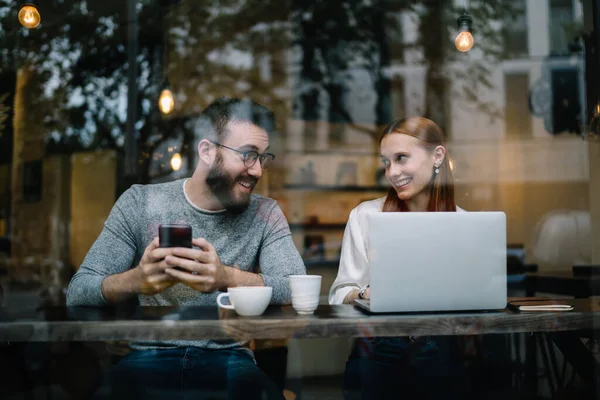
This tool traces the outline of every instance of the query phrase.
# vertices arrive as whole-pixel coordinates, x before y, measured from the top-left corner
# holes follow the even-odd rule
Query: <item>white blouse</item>
[[[345,297],[353,290],[357,290],[369,283],[370,272],[369,271],[367,229],[368,224],[367,215],[373,212],[381,212],[386,197],[376,199],[364,202],[359,205],[351,211],[345,230],[342,243],[340,262],[338,274],[329,292],[329,304],[342,304]],[[457,207],[457,211],[465,211]]]

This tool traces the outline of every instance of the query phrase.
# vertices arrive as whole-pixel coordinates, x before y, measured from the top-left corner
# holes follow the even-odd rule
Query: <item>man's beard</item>
[[[211,166],[205,179],[206,184],[211,192],[219,201],[223,207],[234,214],[238,214],[244,212],[249,206],[251,197],[251,193],[242,193],[238,196],[234,196],[234,190],[241,175],[234,177],[229,174],[224,170],[222,157],[219,151],[216,156],[215,165]],[[243,181],[251,182],[251,187],[254,187],[258,179],[249,176],[245,176]]]

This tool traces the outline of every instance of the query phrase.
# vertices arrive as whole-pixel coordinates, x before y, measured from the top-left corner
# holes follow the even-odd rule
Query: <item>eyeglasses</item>
[[[265,153],[261,154],[256,151],[252,150],[248,151],[242,151],[208,140],[212,143],[216,145],[236,152],[242,155],[244,165],[248,168],[252,167],[260,157],[260,162],[262,169],[267,169],[272,163],[275,158],[275,155],[270,153]]]

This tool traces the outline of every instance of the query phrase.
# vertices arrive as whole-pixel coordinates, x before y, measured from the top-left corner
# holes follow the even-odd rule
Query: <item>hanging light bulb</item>
[[[169,114],[174,108],[174,99],[171,91],[167,86],[166,88],[162,90],[159,99],[159,107],[162,113],[165,114]]]
[[[30,3],[25,3],[21,8],[18,14],[18,18],[20,23],[25,27],[29,29],[36,28],[41,22],[41,16],[37,8],[34,4]]]
[[[457,36],[455,40],[455,45],[458,50],[462,52],[466,52],[468,51],[473,47],[474,43],[474,39],[471,33],[469,32],[460,32]]]
[[[182,158],[180,154],[181,153],[175,153],[172,157],[170,161],[171,167],[174,171],[178,171],[181,167],[182,163]]]
[[[474,39],[472,33],[472,19],[470,15],[465,10],[461,16],[457,19],[458,33],[455,39],[455,45],[457,49],[462,52],[467,52],[473,47],[474,43]]]

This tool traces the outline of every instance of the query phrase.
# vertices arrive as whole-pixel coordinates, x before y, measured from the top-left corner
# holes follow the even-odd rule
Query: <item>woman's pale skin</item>
[[[428,187],[434,169],[442,164],[447,150],[442,146],[437,146],[434,150],[429,150],[423,145],[423,141],[407,134],[396,134],[392,133],[383,138],[380,148],[380,157],[385,169],[385,175],[391,185],[395,190],[399,198],[404,201],[411,212],[426,211],[430,198]],[[353,290],[345,297],[344,302],[351,304],[358,296],[358,290]],[[368,299],[371,295],[368,287],[364,297]]]

